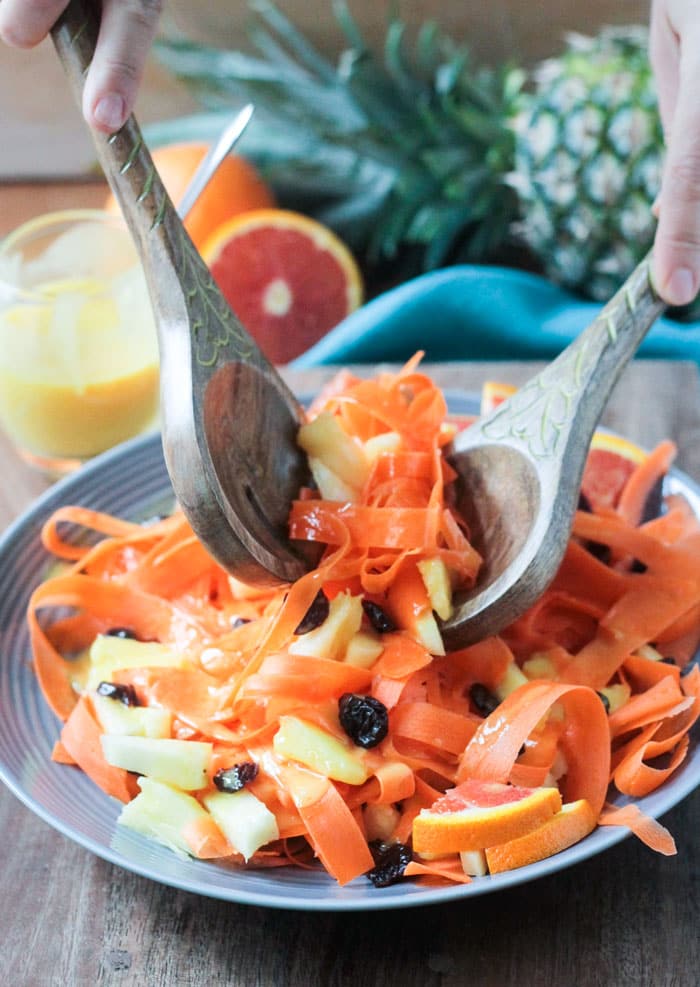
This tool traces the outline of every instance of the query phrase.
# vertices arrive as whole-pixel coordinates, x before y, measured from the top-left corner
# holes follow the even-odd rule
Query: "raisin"
[[[258,765],[254,762],[242,762],[226,769],[221,769],[216,772],[213,777],[213,781],[217,789],[222,792],[230,793],[234,793],[244,788],[246,784],[253,781],[257,777],[258,771]]]
[[[127,627],[114,627],[106,631],[106,636],[112,636],[123,639],[137,639],[137,635],[135,631]]]
[[[469,695],[471,700],[479,714],[484,717],[488,717],[497,707],[501,701],[487,687],[480,683],[473,683],[469,690]]]
[[[606,713],[610,713],[610,702],[608,698],[605,694],[601,692],[597,692],[597,694],[600,698],[602,702],[605,709]]]
[[[367,749],[377,746],[387,736],[389,723],[387,710],[383,703],[371,696],[365,696],[352,693],[344,693],[339,700],[339,718],[342,727],[355,744]]]
[[[643,524],[660,516],[663,509],[664,495],[663,491],[664,481],[664,477],[660,476],[656,481],[654,485],[648,493],[643,506],[641,517],[639,523]]]
[[[676,663],[675,659],[671,656],[667,656],[660,659],[660,663],[676,667]]]
[[[98,685],[96,690],[97,694],[120,702],[126,706],[138,706],[139,704],[135,690],[132,685],[125,685],[113,683],[105,681],[101,681]]]
[[[577,508],[579,510],[588,513],[592,513],[592,507],[590,502],[587,496],[580,490],[579,497]]]
[[[630,572],[635,573],[644,574],[647,570],[647,565],[640,560],[635,558],[632,563],[630,567]]]
[[[366,875],[371,882],[378,888],[390,886],[401,879],[407,865],[412,859],[412,853],[409,847],[400,842],[388,843],[378,840],[370,841],[369,846],[375,865]]]
[[[605,565],[611,564],[612,553],[610,547],[604,544],[589,540],[585,543],[585,547],[589,552],[592,555]]]
[[[386,612],[377,604],[370,600],[363,599],[362,604],[363,609],[374,629],[379,633],[388,633],[397,630],[396,625]]]
[[[330,607],[329,600],[321,589],[317,594],[307,611],[294,632],[297,635],[303,635],[317,628],[325,621],[328,616]]]

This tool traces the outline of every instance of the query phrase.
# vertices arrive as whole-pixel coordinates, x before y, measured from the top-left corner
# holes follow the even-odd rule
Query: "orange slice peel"
[[[596,817],[590,804],[585,798],[574,802],[563,804],[561,809],[536,828],[500,845],[489,847],[485,851],[489,872],[494,874],[522,867],[542,860],[566,849],[583,839],[593,831],[597,823]]]

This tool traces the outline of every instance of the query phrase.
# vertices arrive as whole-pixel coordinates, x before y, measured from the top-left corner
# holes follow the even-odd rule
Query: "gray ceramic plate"
[[[573,848],[537,864],[461,886],[434,887],[408,881],[378,891],[363,877],[340,889],[324,872],[290,868],[249,871],[179,857],[155,843],[116,825],[120,805],[101,793],[79,770],[50,762],[50,753],[61,726],[42,700],[31,666],[29,639],[24,619],[30,592],[46,573],[48,559],[38,540],[43,521],[60,505],[76,504],[140,520],[169,508],[172,494],[157,435],[127,443],[93,461],[80,472],[56,485],[5,533],[0,546],[0,777],[25,805],[57,830],[106,860],[164,884],[216,898],[265,906],[306,910],[370,910],[440,903],[495,891],[556,872],[603,851],[629,834],[618,827],[601,828]],[[700,747],[695,736],[684,764],[661,790],[639,802],[642,810],[655,818],[663,814],[691,792],[700,782]],[[700,488],[685,475],[675,471],[667,480],[668,490],[684,493],[700,516]],[[465,395],[448,395],[453,413],[474,413],[477,401]]]

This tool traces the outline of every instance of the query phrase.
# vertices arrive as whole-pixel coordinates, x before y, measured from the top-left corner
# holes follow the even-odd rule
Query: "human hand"
[[[96,129],[109,133],[120,129],[132,111],[150,47],[156,32],[164,0],[102,0],[102,18],[95,55],[86,80],[83,96],[83,113],[88,124]],[[0,0],[0,39],[10,46],[30,49],[43,40],[67,5],[67,0]]]
[[[659,220],[654,249],[654,272],[657,289],[666,302],[673,305],[683,305],[692,301],[700,288],[700,0],[653,0],[651,16],[651,61],[657,80],[661,117],[666,137],[667,155],[658,206]]]

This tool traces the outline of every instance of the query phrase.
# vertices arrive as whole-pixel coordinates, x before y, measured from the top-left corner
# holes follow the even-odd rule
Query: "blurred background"
[[[512,58],[526,63],[559,51],[563,34],[571,30],[596,33],[603,24],[645,23],[649,17],[647,0],[538,0],[498,0],[453,3],[437,0],[404,0],[396,5],[387,0],[353,0],[350,6],[370,42],[380,42],[391,7],[397,6],[410,28],[433,17],[457,39],[467,40],[477,58],[487,64]],[[67,178],[88,175],[93,165],[92,147],[70,96],[52,46],[48,42],[31,52],[0,49],[0,182],[36,178]],[[247,0],[168,0],[163,21],[163,30],[180,30],[201,41],[228,47],[245,47]],[[152,57],[136,111],[143,123],[184,115],[196,109],[195,103],[182,85],[174,81]],[[307,0],[284,0],[278,5],[316,45],[332,56],[343,44],[329,5],[310,4]]]

